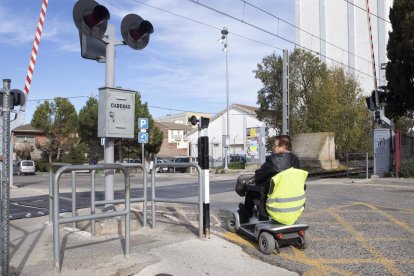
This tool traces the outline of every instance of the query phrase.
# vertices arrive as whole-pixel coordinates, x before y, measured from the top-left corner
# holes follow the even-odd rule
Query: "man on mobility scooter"
[[[299,169],[299,161],[297,157],[291,153],[291,141],[289,136],[285,135],[276,136],[274,147],[273,154],[266,157],[266,162],[256,171],[254,176],[248,175],[241,175],[238,179],[236,187],[236,192],[241,196],[245,196],[245,204],[239,204],[239,210],[235,211],[232,218],[228,222],[228,227],[231,232],[241,232],[250,237],[258,240],[260,250],[266,254],[271,254],[275,248],[278,252],[280,246],[293,244],[298,246],[303,249],[307,247],[308,243],[308,236],[305,231],[309,226],[305,224],[294,224],[304,210],[305,196],[305,183],[308,172]]]

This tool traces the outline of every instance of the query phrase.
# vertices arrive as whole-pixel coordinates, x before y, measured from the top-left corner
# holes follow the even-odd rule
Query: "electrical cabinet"
[[[99,89],[98,118],[98,137],[130,138],[134,138],[135,97],[135,91],[118,88],[103,87]]]

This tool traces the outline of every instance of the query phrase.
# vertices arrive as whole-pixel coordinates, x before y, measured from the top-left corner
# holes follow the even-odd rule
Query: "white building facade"
[[[355,74],[361,85],[364,95],[369,95],[374,88],[373,66],[371,55],[371,44],[369,36],[368,19],[366,9],[366,0],[296,0],[295,9],[296,25],[301,29],[296,29],[296,43],[320,54],[320,59],[329,66],[342,66],[348,73]],[[386,50],[388,39],[388,33],[391,29],[391,25],[389,21],[389,11],[394,0],[377,0],[373,1],[369,1],[370,15],[376,70],[377,85],[386,85],[385,70],[381,70],[381,64],[387,63]]]
[[[230,142],[228,154],[246,155],[250,159],[257,159],[259,162],[259,156],[260,146],[264,151],[264,144],[265,140],[264,133],[260,134],[260,129],[264,130],[265,125],[257,119],[255,111],[258,108],[242,105],[234,104],[229,107],[229,142]],[[197,142],[199,135],[203,136],[207,135],[209,138],[209,156],[215,160],[222,160],[223,156],[223,137],[226,133],[227,112],[224,110],[211,118],[208,129],[201,131],[194,130],[188,134],[187,138],[190,145],[190,156],[198,156],[197,147]]]

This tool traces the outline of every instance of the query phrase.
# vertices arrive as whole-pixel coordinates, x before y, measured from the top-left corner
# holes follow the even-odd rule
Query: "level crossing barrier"
[[[156,169],[160,167],[165,167],[167,164],[157,164],[155,163],[151,172],[151,187],[152,187],[151,191],[152,195],[151,201],[152,212],[151,210],[152,216],[152,227],[155,228],[156,226],[156,210],[155,210],[157,202],[171,203],[192,204],[198,205],[199,213],[199,237],[202,238],[203,236],[203,192],[202,171],[199,165],[195,163],[168,163],[168,167],[179,168],[188,168],[188,167],[197,169],[198,175],[198,196],[197,200],[187,199],[176,199],[156,197],[156,183],[155,179]]]

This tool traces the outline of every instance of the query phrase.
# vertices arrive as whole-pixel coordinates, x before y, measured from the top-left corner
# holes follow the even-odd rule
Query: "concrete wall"
[[[330,170],[338,168],[339,162],[335,158],[335,149],[334,132],[323,132],[321,133],[308,133],[298,134],[293,137],[292,143],[293,151],[298,157],[300,159],[301,167],[317,168],[321,168],[326,170]]]

